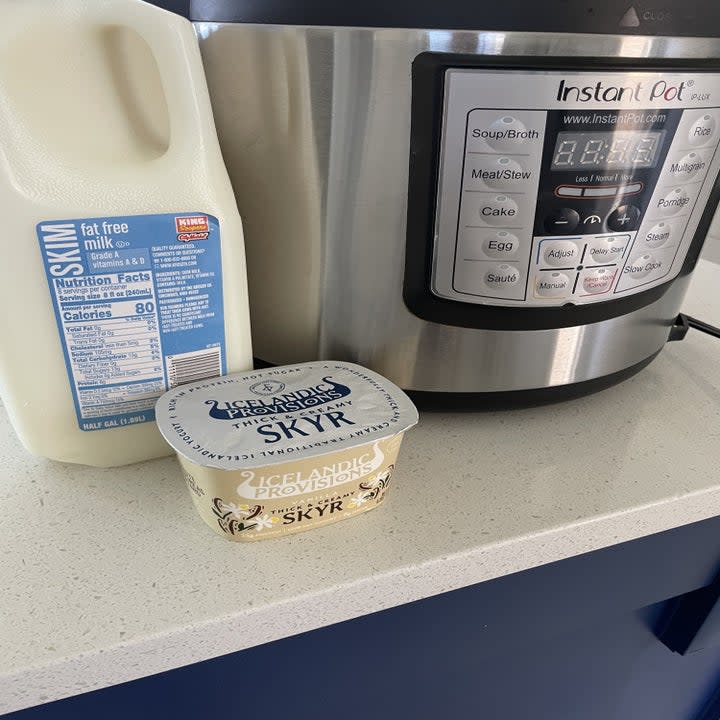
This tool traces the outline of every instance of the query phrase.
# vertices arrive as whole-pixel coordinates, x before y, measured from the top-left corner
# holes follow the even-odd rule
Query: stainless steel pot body
[[[368,366],[407,389],[443,393],[483,393],[562,386],[608,376],[641,363],[661,350],[689,283],[687,276],[676,279],[661,299],[627,314],[581,326],[539,330],[486,330],[428,322],[413,315],[403,301],[411,103],[411,62],[420,52],[431,51],[489,56],[507,55],[693,59],[720,57],[719,39],[540,33],[314,27],[209,23],[196,23],[220,139],[245,225],[255,356],[275,364],[322,358],[346,359]]]

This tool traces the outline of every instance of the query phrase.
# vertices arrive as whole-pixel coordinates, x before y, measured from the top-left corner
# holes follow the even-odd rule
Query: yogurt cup
[[[320,361],[235,374],[179,386],[159,397],[155,414],[162,435],[177,453],[193,502],[203,520],[216,532],[229,540],[250,541],[281,536],[326,525],[374,509],[385,499],[404,433],[418,421],[417,410],[404,392],[378,374],[349,362]]]

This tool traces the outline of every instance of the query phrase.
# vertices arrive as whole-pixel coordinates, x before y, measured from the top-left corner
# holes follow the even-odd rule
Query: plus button
[[[622,205],[611,212],[607,220],[608,228],[613,231],[627,231],[636,229],[642,212],[636,207],[632,205]]]

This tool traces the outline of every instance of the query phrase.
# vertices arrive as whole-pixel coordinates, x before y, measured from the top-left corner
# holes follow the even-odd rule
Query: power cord
[[[709,324],[690,316],[686,316],[688,321],[689,327],[699,330],[717,338],[720,338],[720,328]]]
[[[701,331],[716,338],[720,338],[720,328],[704,322],[686,314],[680,313],[677,317],[671,329],[669,337],[669,341],[675,341],[684,339],[689,329],[692,328]]]

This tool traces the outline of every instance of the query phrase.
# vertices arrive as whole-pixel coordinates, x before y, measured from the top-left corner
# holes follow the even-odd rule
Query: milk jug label
[[[216,217],[201,213],[185,213],[43,221],[36,226],[80,428],[88,432],[155,420],[154,401],[167,389],[184,383],[226,373],[219,222]]]

